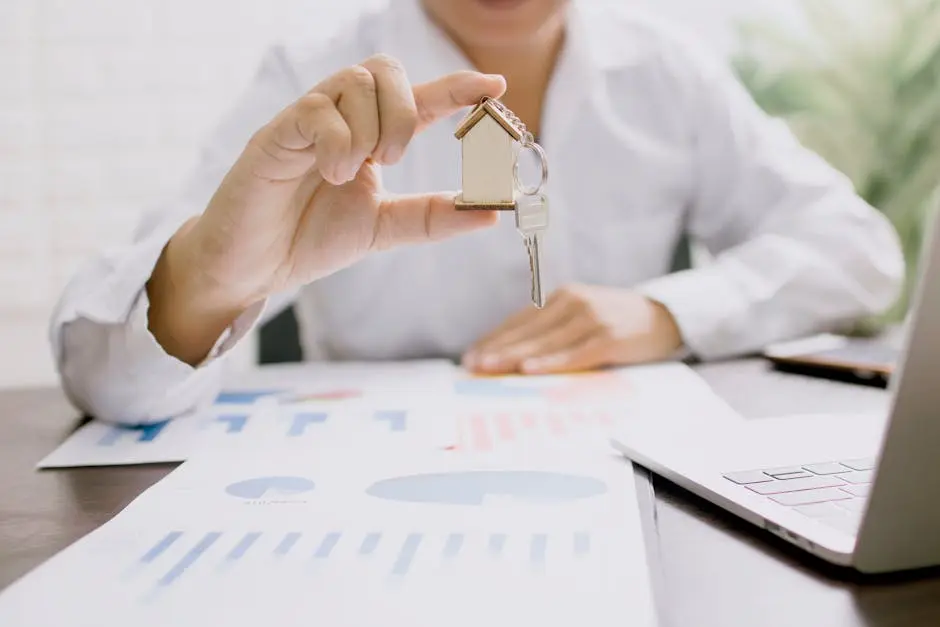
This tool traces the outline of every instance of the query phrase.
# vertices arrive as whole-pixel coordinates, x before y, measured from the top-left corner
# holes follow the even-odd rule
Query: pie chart
[[[393,501],[432,504],[481,506],[493,501],[505,502],[510,501],[526,504],[547,504],[586,499],[604,494],[607,490],[605,483],[594,478],[560,473],[533,471],[472,471],[415,475],[393,478],[377,482],[367,489],[367,494],[374,497]]]
[[[315,487],[314,482],[303,477],[287,476],[268,476],[249,479],[228,485],[225,490],[227,494],[238,498],[247,499],[273,498],[294,496],[312,491]]]

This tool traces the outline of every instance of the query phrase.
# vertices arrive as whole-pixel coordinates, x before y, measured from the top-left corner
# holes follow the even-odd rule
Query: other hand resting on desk
[[[491,333],[476,343],[464,357],[464,366],[473,371],[489,374],[523,373],[528,374],[556,373],[661,360],[674,354],[683,345],[678,326],[669,311],[662,305],[635,292],[620,288],[579,285],[560,289],[549,298],[544,309],[527,308],[511,317]]]

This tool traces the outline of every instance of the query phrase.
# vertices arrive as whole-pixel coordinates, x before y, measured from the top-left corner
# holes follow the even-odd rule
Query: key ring
[[[534,138],[531,133],[527,132],[524,137],[522,143],[522,149],[528,148],[534,151],[539,157],[541,169],[541,179],[538,185],[533,188],[528,188],[523,185],[520,179],[519,172],[519,160],[518,155],[515,161],[513,169],[513,176],[515,185],[523,195],[529,196],[538,194],[545,185],[548,177],[548,166],[546,154],[540,145],[534,141]]]

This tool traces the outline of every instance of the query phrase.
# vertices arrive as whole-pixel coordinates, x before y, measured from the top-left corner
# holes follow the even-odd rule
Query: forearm
[[[646,294],[665,304],[674,316],[689,347],[703,358],[716,358],[757,351],[770,342],[835,328],[860,318],[881,313],[895,301],[905,271],[895,233],[886,219],[849,194],[836,193],[822,201],[823,205],[809,206],[797,215],[774,221],[747,241],[721,253],[711,265],[651,281],[640,288]]]
[[[222,290],[212,288],[205,281],[201,281],[195,261],[193,231],[196,221],[195,217],[182,226],[163,250],[146,287],[149,302],[148,327],[156,340],[168,354],[191,366],[195,366],[204,360],[220,337],[247,308],[226,298]]]

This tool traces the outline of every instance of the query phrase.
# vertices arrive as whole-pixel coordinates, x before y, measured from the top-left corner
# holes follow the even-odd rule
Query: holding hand
[[[460,212],[455,209],[453,194],[426,194],[392,198],[382,190],[379,165],[398,163],[415,134],[440,119],[479,102],[483,96],[498,97],[506,90],[504,78],[465,71],[412,87],[401,64],[382,54],[330,76],[257,131],[225,178],[202,215],[186,223],[168,242],[148,284],[150,329],[167,352],[192,365],[202,360],[223,331],[247,308],[276,293],[299,287],[353,264],[371,252],[406,244],[437,240],[495,224],[498,216],[490,212]]]
[[[545,309],[527,308],[509,319],[470,349],[463,361],[466,368],[482,374],[507,374],[511,373],[540,374],[580,371],[610,366],[635,364],[666,359],[681,347],[682,341],[676,322],[665,307],[634,292],[618,288],[591,286],[573,286],[556,291],[548,300]]]

